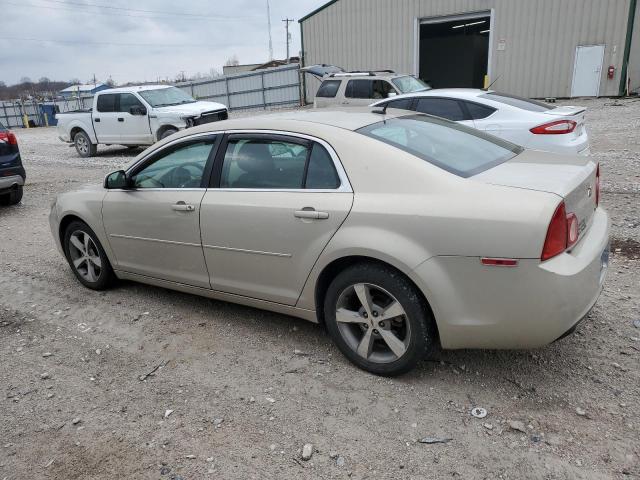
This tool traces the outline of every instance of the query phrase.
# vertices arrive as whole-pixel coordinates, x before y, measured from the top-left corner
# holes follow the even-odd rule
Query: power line
[[[85,7],[91,7],[115,10],[145,13],[159,14],[175,16],[203,17],[227,19],[238,18],[253,18],[248,16],[236,16],[214,15],[208,15],[197,13],[193,13],[174,11],[151,10],[128,8],[102,4],[88,3],[71,1],[71,0],[66,1],[62,0],[40,0],[46,2],[67,5]]]
[[[7,40],[29,41],[45,43],[52,43],[71,44],[80,46],[85,45],[125,46],[148,47],[161,47],[165,48],[172,47],[180,48],[185,47],[203,47],[210,48],[214,45],[208,44],[160,44],[126,43],[104,42],[99,42],[80,40],[66,40],[44,39],[21,37],[14,37],[0,36],[0,39]],[[237,46],[235,43],[233,46]]]
[[[50,6],[27,3],[14,3],[4,0],[0,0],[4,4],[19,7],[27,7],[77,13],[88,15],[96,15],[137,18],[158,19],[167,19],[166,14],[159,14],[154,16],[137,14],[135,15],[119,12],[106,12],[87,10],[83,10],[75,8],[67,8],[55,6]],[[219,18],[203,16],[198,17],[178,17],[179,20],[184,20],[220,21],[225,22],[234,21],[230,18]],[[256,19],[259,17],[245,17],[245,19]],[[238,21],[244,17],[238,17]]]

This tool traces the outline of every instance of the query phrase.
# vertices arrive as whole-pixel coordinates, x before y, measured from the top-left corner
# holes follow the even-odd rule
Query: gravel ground
[[[100,148],[96,159],[79,159],[74,150],[59,142],[53,129],[17,130],[28,177],[23,204],[0,210],[0,479],[75,478],[197,479],[302,478],[404,478],[571,479],[638,478],[640,474],[640,326],[633,323],[640,318],[640,100],[586,100],[594,155],[600,160],[603,178],[603,203],[612,215],[614,252],[606,288],[597,305],[576,334],[536,351],[441,351],[410,374],[393,380],[368,375],[346,362],[319,326],[279,315],[124,281],[112,291],[97,293],[81,287],[55,249],[46,218],[55,194],[102,180],[105,174],[129,162],[135,154],[121,148]],[[424,437],[450,438],[449,443],[428,445],[416,441]],[[313,457],[306,462],[300,458],[305,443],[313,444]],[[478,405],[489,413],[481,420],[469,414]]]

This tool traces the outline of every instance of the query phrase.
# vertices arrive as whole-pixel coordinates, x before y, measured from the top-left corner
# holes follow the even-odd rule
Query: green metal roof
[[[331,0],[325,4],[308,14],[300,19],[299,22],[300,23],[315,15],[321,11],[327,8],[333,4],[339,1],[340,0]]]

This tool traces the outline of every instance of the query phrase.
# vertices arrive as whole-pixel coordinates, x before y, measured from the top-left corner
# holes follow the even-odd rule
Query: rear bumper
[[[596,302],[602,290],[608,266],[609,216],[600,207],[595,213],[592,225],[580,242],[570,251],[544,262],[537,259],[521,259],[516,268],[482,266],[477,257],[434,257],[417,268],[414,272],[423,284],[425,293],[433,309],[443,348],[488,348],[507,349],[540,347],[560,338],[586,316]]]
[[[7,191],[5,190],[10,190],[18,186],[23,186],[25,182],[25,177],[21,175],[11,175],[9,176],[0,176],[0,192]]]

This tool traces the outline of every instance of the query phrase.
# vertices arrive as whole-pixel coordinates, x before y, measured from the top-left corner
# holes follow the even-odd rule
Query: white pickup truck
[[[96,154],[98,144],[112,145],[116,144],[133,147],[150,145],[182,129],[228,118],[228,108],[223,104],[205,101],[197,101],[183,91],[173,86],[155,85],[147,85],[104,90],[94,95],[93,108],[57,114],[59,140],[74,144],[79,156],[90,157]]]

